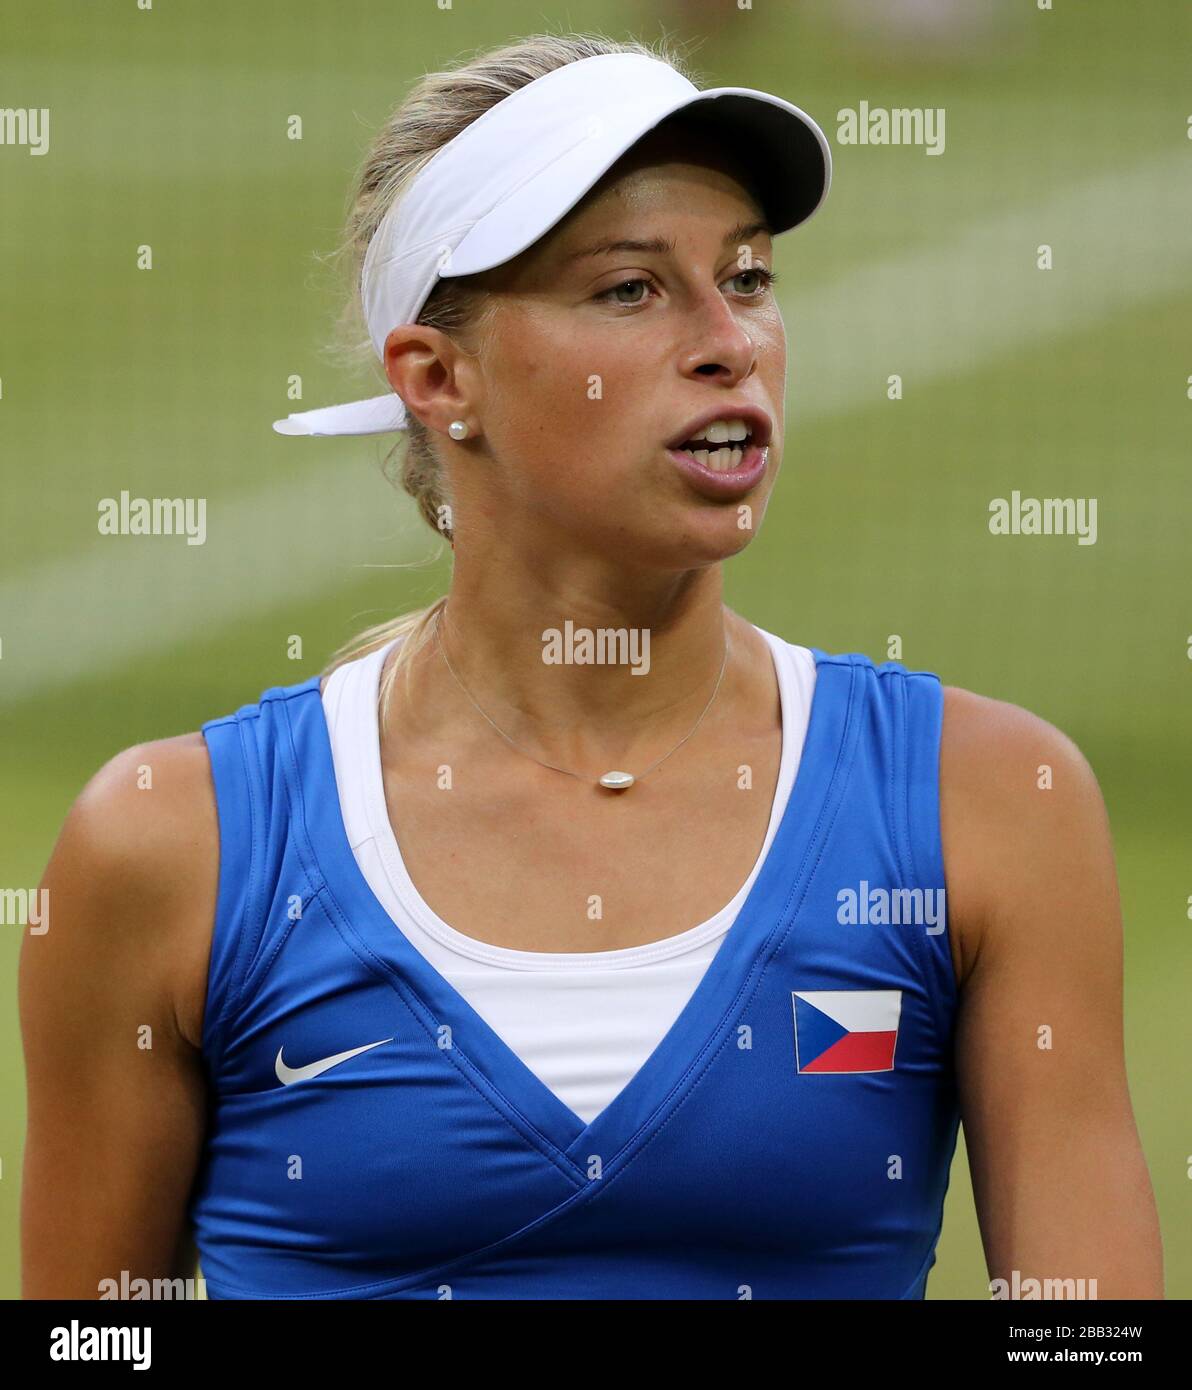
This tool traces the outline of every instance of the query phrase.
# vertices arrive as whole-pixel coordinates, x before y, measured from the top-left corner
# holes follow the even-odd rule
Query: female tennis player
[[[759,532],[784,454],[786,335],[772,287],[777,236],[811,217],[829,191],[830,149],[817,123],[782,98],[736,87],[699,91],[667,50],[587,36],[535,36],[421,80],[377,137],[363,167],[350,224],[364,325],[391,388],[375,399],[303,412],[277,425],[291,436],[405,432],[404,485],[454,552],[450,591],[429,609],[363,634],[323,676],[278,688],[193,734],[127,749],[99,771],[72,808],[46,871],[53,930],[25,943],[21,993],[30,1100],[24,1196],[26,1294],[94,1297],[103,1280],[187,1274],[192,1230],[211,1298],[923,1298],[961,1117],[991,1280],[1104,1299],[1161,1297],[1161,1241],[1123,1067],[1121,925],[1108,821],[1093,773],[1073,743],[1037,716],[893,664],[796,645],[725,607],[721,567]]]

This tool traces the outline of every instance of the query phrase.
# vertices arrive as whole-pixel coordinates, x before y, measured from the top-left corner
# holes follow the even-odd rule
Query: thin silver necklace
[[[685,737],[667,753],[653,763],[643,772],[636,775],[623,771],[610,770],[597,779],[596,785],[615,791],[625,791],[657,768],[687,742],[699,727],[715,699],[720,688],[727,665],[730,646],[727,625],[724,630],[725,650],[719,675],[713,692],[695,724]],[[451,675],[477,711],[512,748],[543,766],[585,782],[591,782],[590,776],[576,773],[541,760],[520,746],[502,730],[478,704],[451,665],[438,631],[445,606],[436,613],[434,625],[435,640]]]

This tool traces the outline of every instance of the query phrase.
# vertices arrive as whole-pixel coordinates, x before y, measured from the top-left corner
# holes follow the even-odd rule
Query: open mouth
[[[688,440],[676,447],[676,451],[692,458],[703,467],[715,472],[725,472],[741,467],[752,447],[753,431],[749,429],[744,438],[736,438],[723,441],[711,441],[706,438]]]

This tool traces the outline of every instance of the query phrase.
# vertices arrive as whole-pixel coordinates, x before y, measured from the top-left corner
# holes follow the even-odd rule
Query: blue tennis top
[[[220,873],[202,1044],[211,1098],[208,1132],[189,1209],[209,1298],[629,1299],[922,1298],[933,1262],[959,1121],[952,1054],[957,992],[948,943],[939,819],[940,680],[933,674],[814,649],[818,674],[796,783],[754,886],[695,991],[654,1052],[607,1108],[587,1125],[541,1081],[404,937],[365,883],[344,830],[318,678],[265,692],[256,703],[204,725],[219,809]]]

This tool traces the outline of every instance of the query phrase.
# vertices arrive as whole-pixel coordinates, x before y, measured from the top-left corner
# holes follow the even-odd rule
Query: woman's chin
[[[745,550],[756,535],[764,509],[764,499],[761,507],[752,508],[752,515],[745,507],[710,508],[706,506],[684,507],[673,515],[671,524],[664,527],[627,526],[621,531],[615,549],[618,561],[627,564],[645,564],[649,567],[677,571],[706,567],[729,559]]]

